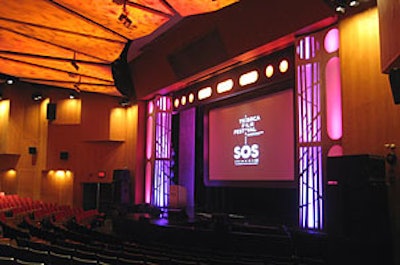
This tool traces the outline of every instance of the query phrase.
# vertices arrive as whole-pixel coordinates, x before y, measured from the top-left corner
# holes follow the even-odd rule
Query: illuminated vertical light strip
[[[155,128],[155,137],[154,141],[156,146],[155,151],[154,173],[153,178],[153,189],[152,204],[159,207],[164,207],[168,206],[170,180],[171,154],[170,150],[171,148],[171,135],[172,113],[172,99],[168,97],[162,96],[156,99]]]
[[[318,49],[318,44],[313,36],[306,36],[298,41],[297,50],[297,55],[299,59],[297,65],[297,98],[298,120],[299,168],[299,223],[301,227],[315,229],[323,229],[322,181],[323,179],[322,166],[322,125],[321,108],[320,63],[315,61],[316,54]]]
[[[150,100],[147,104],[147,110],[146,133],[146,157],[145,180],[145,203],[151,203],[152,183],[153,168],[154,158],[154,144],[153,146],[154,138],[154,102]]]

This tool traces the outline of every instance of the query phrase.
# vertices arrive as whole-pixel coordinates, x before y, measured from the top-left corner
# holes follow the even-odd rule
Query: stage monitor
[[[209,186],[240,186],[295,187],[295,142],[293,89],[288,89],[270,94],[244,100],[239,98],[236,102],[209,108],[205,115],[205,144],[204,148],[205,160],[205,184]]]

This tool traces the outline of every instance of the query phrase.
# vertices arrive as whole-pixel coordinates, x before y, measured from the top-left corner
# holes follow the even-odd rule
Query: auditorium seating
[[[258,227],[230,227],[236,233],[240,233],[240,237],[224,235],[226,231],[214,233],[205,233],[200,236],[193,234],[189,231],[161,230],[152,228],[149,223],[138,222],[139,225],[146,225],[142,232],[147,234],[145,239],[144,235],[136,232],[129,238],[99,232],[96,228],[101,225],[106,216],[96,210],[85,211],[81,209],[62,205],[52,204],[12,195],[0,196],[0,224],[3,231],[3,236],[0,241],[0,264],[51,265],[87,265],[91,264],[110,265],[128,265],[133,264],[156,265],[239,265],[320,265],[324,264],[321,258],[303,257],[293,258],[293,241],[284,230],[274,228]],[[181,241],[185,238],[182,234],[194,235],[193,242]],[[254,237],[249,235],[256,231],[260,233],[262,229],[265,234],[261,237]],[[153,233],[147,230],[153,229]],[[128,229],[127,233],[133,232]]]

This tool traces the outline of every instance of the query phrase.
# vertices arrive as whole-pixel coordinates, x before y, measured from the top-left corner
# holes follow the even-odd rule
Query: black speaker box
[[[354,155],[352,156],[328,157],[327,162],[327,182],[325,194],[326,198],[325,204],[326,210],[326,226],[328,234],[353,238],[369,240],[375,240],[387,236],[389,231],[387,230],[390,226],[389,215],[388,188],[385,179],[385,162],[384,157],[373,156],[369,155]]]
[[[396,104],[400,104],[400,69],[398,68],[394,69],[392,69],[389,74],[389,79],[394,102]]]
[[[69,153],[65,151],[61,151],[63,152],[60,152],[60,159],[63,160],[68,160],[69,156]]]
[[[56,103],[48,103],[47,105],[46,118],[51,121],[56,119]]]
[[[35,147],[29,147],[28,149],[28,153],[32,155],[38,154],[37,153],[37,148]]]
[[[119,170],[114,170],[113,173],[113,202],[117,204],[123,204],[125,205],[131,203],[132,198],[131,197],[131,178],[130,171],[128,170],[121,169]]]
[[[132,78],[131,78],[129,65],[127,61],[127,55],[128,49],[130,45],[129,41],[125,46],[119,57],[111,64],[111,68],[115,86],[120,93],[128,98],[132,100],[136,99],[136,95],[134,87]]]

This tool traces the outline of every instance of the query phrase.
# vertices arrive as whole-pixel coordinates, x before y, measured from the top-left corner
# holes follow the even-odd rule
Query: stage
[[[113,232],[124,240],[133,241],[141,244],[162,246],[169,250],[179,249],[185,252],[198,251],[202,253],[208,253],[230,255],[241,257],[250,256],[263,260],[272,258],[292,262],[287,264],[297,264],[294,260],[311,260],[317,264],[391,264],[390,242],[371,242],[367,240],[356,238],[348,238],[338,235],[329,235],[325,232],[310,230],[305,230],[295,226],[272,222],[263,216],[246,216],[233,213],[185,211],[187,209],[167,209],[162,211],[142,212],[127,212],[122,215],[113,217]]]

